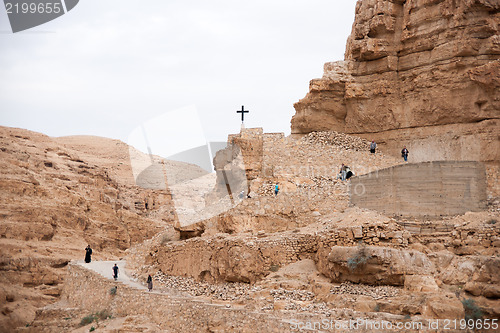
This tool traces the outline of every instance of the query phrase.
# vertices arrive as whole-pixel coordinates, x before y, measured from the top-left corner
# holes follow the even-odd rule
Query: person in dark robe
[[[85,257],[85,263],[89,263],[91,262],[92,248],[91,250],[90,245],[88,245],[85,249],[86,252]]]
[[[112,268],[113,272],[113,277],[116,281],[118,277],[118,275],[119,269],[116,263]]]
[[[403,157],[405,162],[407,162],[409,152],[407,148],[406,147],[405,145],[401,152],[402,156]]]
[[[349,179],[350,178],[354,175],[353,173],[348,166],[345,166],[345,170],[346,174],[345,179]]]
[[[148,275],[147,282],[147,286],[149,291],[151,291],[153,287],[153,284],[151,275]]]

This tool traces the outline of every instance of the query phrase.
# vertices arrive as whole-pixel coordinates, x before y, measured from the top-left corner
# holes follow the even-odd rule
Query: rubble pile
[[[270,291],[270,293],[273,297],[275,301],[278,300],[289,300],[304,301],[308,301],[312,300],[315,296],[312,292],[304,290],[288,290],[281,288],[277,289],[274,289]]]
[[[371,297],[376,300],[391,297],[395,297],[399,295],[402,289],[392,286],[373,286],[360,284],[356,284],[349,282],[343,282],[339,286],[335,286],[329,291],[333,294],[339,294],[360,295],[367,296]]]
[[[171,276],[164,274],[161,272],[157,272],[153,277],[154,282],[160,285],[154,288],[157,289],[171,289],[185,293],[191,296],[205,296],[226,301],[244,299],[249,299],[249,293],[252,292],[260,291],[260,287],[253,287],[248,284],[235,282],[231,283],[212,284],[205,282],[199,282],[191,278],[175,276]]]
[[[336,146],[344,150],[366,151],[369,150],[369,146],[370,144],[368,140],[362,138],[333,131],[326,131],[322,132],[312,132],[306,135],[301,139],[304,143],[325,145],[332,146]]]
[[[275,196],[274,190],[275,192],[275,187],[276,183],[272,181],[268,181],[264,183],[258,188],[257,193],[260,196]]]
[[[328,307],[327,303],[323,302],[305,304],[301,304],[296,302],[289,302],[284,309],[289,311],[304,312],[319,314],[323,315],[327,317],[331,317],[335,315],[335,309],[332,309]]]

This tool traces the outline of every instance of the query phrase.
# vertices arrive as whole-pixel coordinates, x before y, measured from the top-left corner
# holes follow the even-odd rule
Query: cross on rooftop
[[[245,113],[249,113],[249,111],[248,110],[244,110],[244,106],[242,106],[241,110],[236,111],[237,113],[241,113],[241,118],[243,124],[244,121],[244,115]]]

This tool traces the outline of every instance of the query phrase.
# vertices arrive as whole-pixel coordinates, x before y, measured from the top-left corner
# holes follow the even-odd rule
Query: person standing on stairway
[[[377,146],[374,140],[373,139],[370,145],[370,153],[374,154]]]
[[[119,269],[116,263],[115,264],[112,268],[113,272],[113,277],[115,281],[116,281],[118,277]]]
[[[405,162],[407,162],[407,160],[409,152],[407,148],[406,147],[405,145],[401,152],[402,156],[403,157]]]

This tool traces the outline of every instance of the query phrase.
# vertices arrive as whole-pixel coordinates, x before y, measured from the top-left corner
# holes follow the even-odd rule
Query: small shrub
[[[366,246],[363,244],[358,244],[358,249],[356,253],[351,257],[347,260],[347,265],[348,267],[351,271],[366,264],[366,262],[372,257],[367,252]]]
[[[374,308],[374,312],[380,312],[380,305],[378,304],[376,304]]]
[[[80,326],[84,326],[89,324],[93,322],[96,318],[93,314],[89,315],[83,318],[82,319],[80,323]]]
[[[100,320],[105,320],[113,317],[111,315],[108,310],[103,310],[87,316],[82,319],[80,323],[80,326],[85,326],[95,321],[96,323]],[[92,328],[91,326],[91,330],[92,332]]]
[[[497,222],[497,220],[495,219],[491,219],[487,221],[487,224],[496,224]]]
[[[95,327],[93,325],[89,330],[89,332],[91,332],[95,331]]]
[[[269,270],[272,272],[277,272],[279,269],[279,265],[276,265],[274,264],[270,266]]]
[[[480,319],[484,316],[481,310],[477,305],[473,299],[462,299],[462,304],[464,308],[465,314],[465,319],[467,320],[471,319],[475,320]]]
[[[404,316],[404,320],[411,320],[411,315],[407,314]]]
[[[115,287],[112,287],[109,292],[110,292],[110,295],[116,295],[117,289],[116,285]]]

